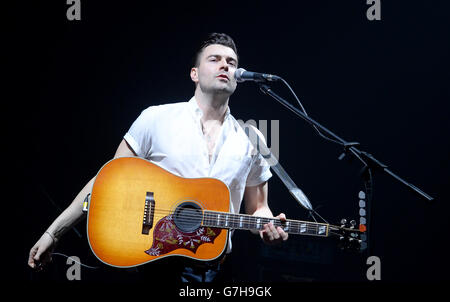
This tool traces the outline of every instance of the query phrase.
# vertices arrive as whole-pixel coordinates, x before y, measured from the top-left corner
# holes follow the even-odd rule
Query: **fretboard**
[[[204,211],[202,225],[212,227],[231,229],[254,230],[263,230],[265,224],[272,222],[275,227],[280,226],[286,233],[297,234],[319,236],[327,237],[329,224],[292,220],[287,220],[284,222],[276,218],[270,218],[253,216],[249,215],[228,213],[224,212]]]

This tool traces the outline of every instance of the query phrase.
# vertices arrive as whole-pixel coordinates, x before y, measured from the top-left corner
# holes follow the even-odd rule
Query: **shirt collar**
[[[188,105],[191,111],[195,118],[199,119],[202,117],[203,113],[199,106],[198,105],[194,95],[188,102]],[[224,121],[228,118],[230,114],[230,109],[228,105],[225,115],[224,120]]]

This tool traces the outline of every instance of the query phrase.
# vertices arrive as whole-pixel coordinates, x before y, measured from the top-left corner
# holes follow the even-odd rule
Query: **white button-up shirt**
[[[149,107],[142,112],[125,135],[124,138],[137,155],[154,163],[174,174],[182,177],[191,178],[210,177],[219,179],[228,186],[231,196],[230,208],[232,213],[239,213],[244,191],[246,186],[255,186],[266,181],[272,176],[269,166],[263,158],[254,148],[247,136],[228,108],[211,156],[211,162],[209,158],[207,144],[202,131],[201,122],[202,112],[193,96],[188,102],[175,103]],[[229,244],[227,252],[231,251],[231,244]]]

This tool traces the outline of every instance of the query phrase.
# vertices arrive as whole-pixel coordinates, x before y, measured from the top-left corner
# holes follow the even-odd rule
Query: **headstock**
[[[338,237],[339,241],[338,246],[342,249],[346,249],[358,251],[361,250],[361,244],[363,241],[360,236],[366,231],[365,225],[359,225],[357,229],[356,226],[357,224],[355,220],[347,221],[347,219],[342,219],[340,226],[330,225],[330,234]]]

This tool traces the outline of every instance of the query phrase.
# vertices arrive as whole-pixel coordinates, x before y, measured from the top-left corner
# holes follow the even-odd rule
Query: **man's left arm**
[[[265,217],[271,218],[274,217],[268,205],[268,185],[267,181],[255,186],[246,186],[244,194],[245,209],[246,213],[254,216]],[[264,229],[259,232],[261,239],[267,244],[273,244],[280,243],[288,239],[288,234],[280,227],[275,227],[272,223],[264,224]],[[286,216],[282,213],[274,218],[278,218],[283,221],[286,221]]]

